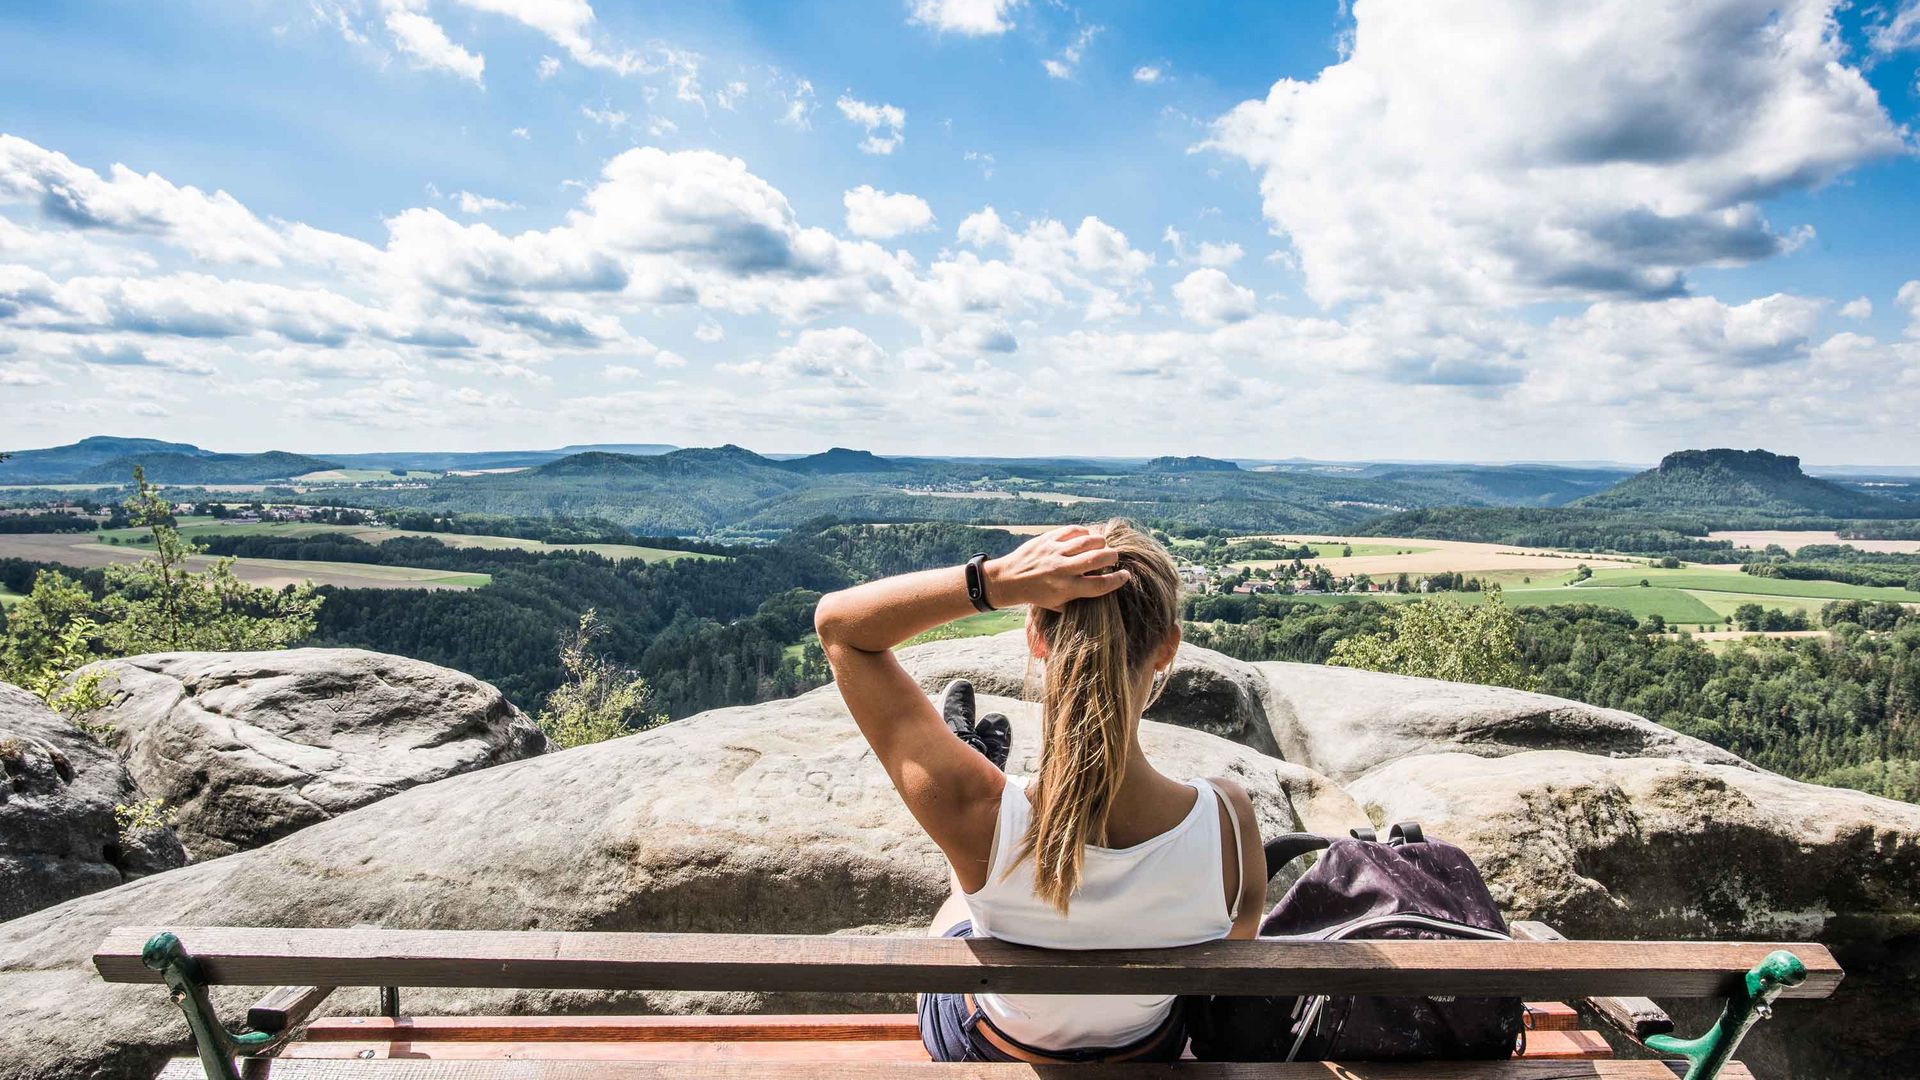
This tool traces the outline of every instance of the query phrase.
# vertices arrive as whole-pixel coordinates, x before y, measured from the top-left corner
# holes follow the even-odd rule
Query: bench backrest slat
[[[1605,995],[1722,996],[1772,949],[1789,947],[1805,962],[1810,975],[1788,997],[1826,997],[1843,974],[1826,947],[1811,943],[1382,941],[1280,942],[1225,941],[1174,949],[1069,952],[1033,949],[991,940],[951,938],[487,931],[169,927],[199,961],[206,981],[217,984],[580,989],[1177,994],[1466,994],[1556,997]],[[159,927],[113,930],[93,959],[103,978],[118,982],[157,982],[161,978],[140,963],[141,947]]]

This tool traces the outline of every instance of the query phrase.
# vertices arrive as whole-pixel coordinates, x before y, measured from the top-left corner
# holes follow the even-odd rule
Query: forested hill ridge
[[[191,444],[149,439],[94,436],[66,446],[13,452],[0,461],[0,484],[79,483],[124,484],[136,466],[143,468],[151,481],[161,484],[226,483],[256,483],[283,480],[340,466],[335,461],[281,451],[247,454],[219,454]]]
[[[1659,513],[1719,514],[1724,513],[1785,517],[1911,517],[1915,507],[1804,474],[1797,457],[1756,450],[1709,449],[1680,451],[1667,455],[1656,468],[1636,475],[1603,492],[1577,500],[1574,507]]]
[[[1149,460],[1145,467],[1146,471],[1164,473],[1199,472],[1231,472],[1240,471],[1240,466],[1235,462],[1200,456],[1160,456]]]
[[[834,447],[824,452],[780,461],[778,466],[795,472],[824,475],[883,472],[896,468],[894,463],[869,451]]]
[[[261,483],[292,478],[340,467],[333,461],[279,450],[255,454],[229,454],[166,452],[136,454],[112,459],[89,469],[78,478],[83,482],[119,483],[124,481],[136,467],[142,468],[150,481],[160,484],[231,483]]]

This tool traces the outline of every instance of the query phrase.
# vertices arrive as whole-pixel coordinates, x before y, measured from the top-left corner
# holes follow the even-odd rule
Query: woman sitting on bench
[[[936,935],[985,937],[1054,949],[1159,948],[1254,936],[1265,901],[1264,859],[1251,801],[1238,785],[1222,779],[1173,780],[1155,769],[1138,742],[1139,717],[1159,693],[1179,644],[1179,579],[1173,560],[1155,540],[1117,520],[1093,527],[1070,526],[1033,538],[1002,558],[883,579],[829,595],[818,605],[816,627],[846,704],[910,811],[949,860],[954,888],[931,929]],[[920,1031],[930,1055],[942,1061],[1170,1061],[1181,1054],[1186,1034],[1171,995],[1107,996],[927,994],[919,1001]],[[1001,717],[973,723],[970,686],[950,686],[944,718],[890,651],[917,634],[980,609],[1026,605],[1028,647],[1044,668],[1040,773],[1029,783],[1004,775],[1009,736]]]

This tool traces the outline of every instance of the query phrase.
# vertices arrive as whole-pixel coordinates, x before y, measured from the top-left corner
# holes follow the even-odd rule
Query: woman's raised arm
[[[894,576],[823,596],[816,610],[815,627],[847,707],[909,809],[942,850],[969,892],[983,885],[1003,776],[987,759],[954,737],[922,690],[892,654],[893,647],[919,633],[971,613],[963,567],[954,567]],[[1032,604],[1054,609],[1076,598],[1103,594],[1124,585],[1126,571],[1108,572],[1119,560],[1101,538],[1075,525],[1033,538],[1008,555],[985,563],[987,596],[999,608]]]

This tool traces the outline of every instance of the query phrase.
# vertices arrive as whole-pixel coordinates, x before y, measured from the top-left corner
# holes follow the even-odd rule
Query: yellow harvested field
[[[1842,539],[1834,531],[1798,530],[1755,530],[1751,531],[1721,531],[1708,533],[1708,539],[1731,541],[1735,546],[1759,550],[1775,543],[1791,552],[1809,544],[1845,544],[1866,552],[1909,554],[1920,553],[1920,540]]]
[[[315,584],[354,588],[466,589],[487,583],[488,576],[427,568],[395,567],[372,564],[294,561],[242,558],[234,561],[234,576],[250,584],[274,588],[311,581]],[[92,533],[71,534],[0,534],[0,556],[81,568],[93,568],[140,561],[150,556],[151,549],[132,545],[116,546],[96,542]],[[216,560],[207,556],[195,556],[188,560],[190,568],[201,571]]]
[[[1597,555],[1517,547],[1511,545],[1414,538],[1376,537],[1344,537],[1310,534],[1270,534],[1261,538],[1282,542],[1314,544],[1401,545],[1415,550],[1405,555],[1372,555],[1311,560],[1338,576],[1365,573],[1375,577],[1408,574],[1428,574],[1446,571],[1469,573],[1514,570],[1571,571],[1583,562],[1595,569],[1642,566],[1645,561],[1619,556]],[[1258,568],[1282,565],[1274,560],[1256,560],[1234,564]]]

